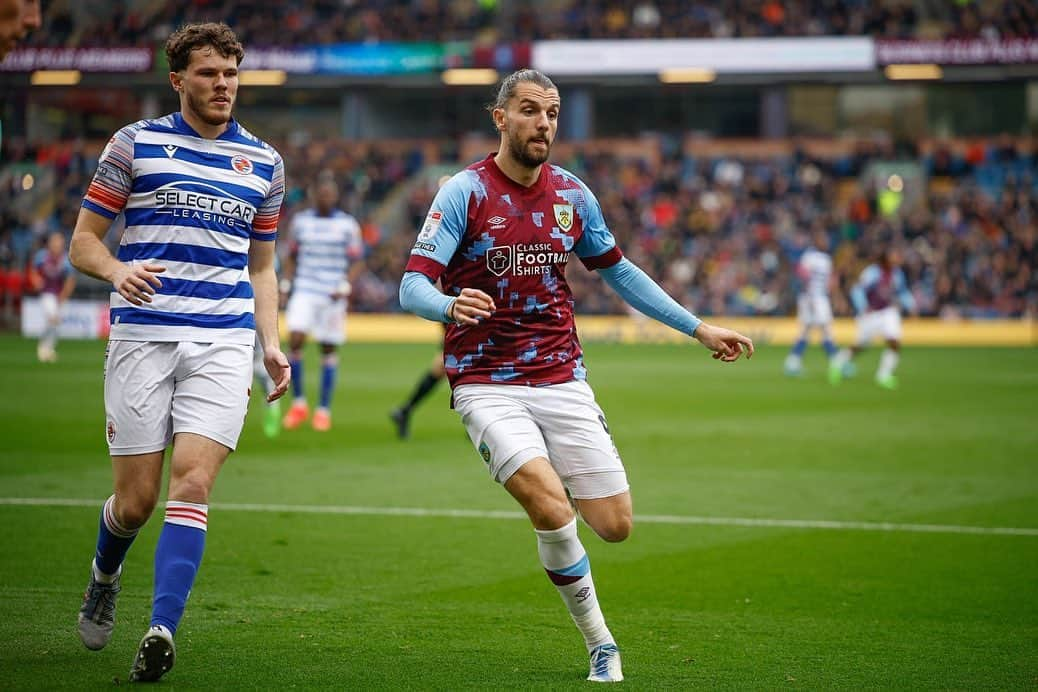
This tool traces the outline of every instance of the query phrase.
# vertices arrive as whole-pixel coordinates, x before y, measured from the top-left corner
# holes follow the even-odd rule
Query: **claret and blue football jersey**
[[[566,264],[573,253],[591,270],[612,266],[622,258],[595,197],[579,178],[557,166],[545,164],[536,183],[527,188],[508,178],[497,166],[492,155],[452,177],[438,192],[413,248],[406,270],[422,273],[432,281],[441,280],[446,294],[457,295],[464,288],[478,288],[493,297],[498,311],[488,320],[476,326],[449,325],[444,342],[445,367],[452,387],[472,383],[495,383],[539,386],[587,378],[573,316],[573,297],[565,277]]]
[[[254,298],[246,264],[251,240],[274,241],[284,190],[284,168],[280,154],[232,120],[225,132],[215,139],[202,138],[183,119],[179,112],[156,119],[140,121],[120,129],[106,146],[82,206],[112,220],[121,213],[125,215],[125,230],[116,257],[125,263],[156,263],[167,269],[157,276],[162,283],[150,302],[136,307],[113,290],[111,297],[111,339],[119,340],[253,344],[255,339]]]

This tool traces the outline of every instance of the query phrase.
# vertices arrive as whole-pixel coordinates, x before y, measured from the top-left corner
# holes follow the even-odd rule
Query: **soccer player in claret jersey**
[[[573,317],[573,297],[565,278],[566,263],[574,253],[635,308],[702,342],[716,358],[729,363],[753,352],[752,340],[733,331],[704,323],[678,304],[620,252],[591,191],[574,174],[546,163],[556,134],[561,104],[558,90],[547,75],[525,68],[504,79],[490,111],[500,138],[499,150],[454,176],[439,190],[412,250],[401,285],[401,306],[427,319],[447,323],[444,362],[456,409],[490,473],[524,508],[534,527],[540,560],[584,638],[590,657],[589,680],[608,682],[623,679],[618,647],[606,624],[568,496],[587,524],[603,539],[612,543],[626,539],[632,527],[632,505],[626,473],[587,380]],[[444,292],[434,286],[441,279]]]
[[[825,232],[819,231],[814,234],[813,244],[804,251],[797,265],[796,273],[801,285],[797,303],[797,314],[801,329],[797,339],[784,364],[784,370],[787,375],[796,376],[802,374],[802,357],[807,345],[811,330],[816,328],[822,333],[822,344],[830,361],[836,354],[837,350],[833,340],[832,330],[833,314],[830,299],[830,292],[833,282],[832,259],[828,253],[829,239]]]
[[[882,252],[877,262],[866,267],[851,290],[850,297],[856,312],[857,336],[854,345],[839,352],[830,365],[829,376],[831,384],[838,384],[847,375],[854,358],[877,336],[881,336],[888,347],[883,350],[874,381],[880,386],[887,389],[897,389],[898,381],[895,372],[899,360],[900,344],[902,329],[900,306],[913,315],[916,311],[916,306],[901,267],[901,256],[898,250],[889,248]]]
[[[445,376],[445,373],[442,348],[432,359],[427,370],[422,375],[404,403],[390,412],[390,417],[396,429],[398,438],[402,440],[408,439],[410,435],[410,421],[415,407],[430,395]]]
[[[171,85],[180,97],[180,110],[164,117],[136,122],[119,130],[105,148],[79,214],[71,246],[71,262],[83,272],[112,283],[110,340],[105,365],[106,429],[114,478],[114,494],[104,503],[88,586],[79,615],[79,636],[89,649],[101,649],[111,639],[123,560],[141,526],[149,519],[160,493],[165,448],[172,444],[165,516],[155,553],[154,594],[150,626],[139,644],[129,677],[135,681],[156,681],[174,664],[174,638],[204,552],[209,496],[219,469],[236,445],[244,422],[251,382],[254,341],[258,330],[267,370],[277,385],[268,398],[279,398],[289,385],[290,369],[278,341],[274,239],[285,186],[282,157],[232,119],[243,49],[232,31],[224,23],[190,24],[175,32],[166,43]],[[115,258],[102,242],[114,217],[125,216],[125,230]]]
[[[291,251],[282,273],[282,292],[290,292],[286,310],[286,320],[289,331],[290,361],[292,372],[293,403],[283,419],[283,426],[289,430],[297,428],[311,416],[304,392],[303,348],[308,333],[320,344],[322,361],[320,397],[312,419],[312,427],[318,431],[329,431],[332,422],[330,406],[337,376],[338,348],[345,340],[347,302],[351,287],[350,277],[358,273],[364,250],[360,227],[355,218],[338,208],[339,191],[334,179],[326,175],[318,181],[314,193],[315,206],[297,214],[291,221]]]
[[[66,253],[66,238],[61,232],[55,232],[48,236],[46,247],[40,249],[37,253],[30,270],[30,278],[33,288],[40,291],[40,302],[45,322],[43,332],[37,346],[37,354],[39,362],[53,362],[57,360],[56,348],[62,316],[62,307],[75,288],[75,278]]]

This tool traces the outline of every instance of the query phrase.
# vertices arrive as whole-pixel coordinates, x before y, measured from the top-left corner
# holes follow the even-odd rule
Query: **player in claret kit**
[[[830,382],[837,385],[845,375],[854,358],[877,336],[881,336],[888,347],[881,354],[875,380],[878,385],[887,389],[897,389],[898,381],[894,373],[899,361],[900,343],[902,330],[900,306],[910,313],[915,314],[916,306],[901,267],[901,255],[896,249],[886,249],[877,262],[866,267],[851,291],[851,299],[856,311],[857,337],[853,347],[842,349],[832,361],[829,371]]]
[[[102,649],[111,638],[124,556],[159,500],[165,448],[172,443],[167,503],[155,553],[154,595],[149,629],[140,642],[130,674],[131,681],[156,681],[174,665],[174,638],[202,557],[206,537],[209,495],[221,466],[236,446],[244,421],[252,377],[253,350],[257,332],[263,348],[265,366],[276,385],[268,400],[284,394],[291,378],[288,361],[279,346],[274,242],[284,190],[282,157],[232,119],[243,49],[232,31],[223,23],[189,24],[171,35],[166,45],[171,85],[180,98],[180,111],[157,119],[140,121],[119,130],[101,154],[99,166],[83,201],[71,244],[71,261],[80,271],[112,283],[111,330],[105,365],[106,430],[114,478],[114,493],[103,505],[91,575],[78,617],[80,638],[89,649]],[[114,217],[124,214],[125,228],[116,258],[102,242]]]
[[[574,253],[634,307],[706,345],[716,358],[729,363],[753,352],[752,340],[734,331],[706,324],[683,308],[622,254],[605,223],[598,202],[584,183],[567,171],[546,163],[556,134],[561,104],[558,90],[545,74],[526,68],[505,78],[491,107],[492,122],[500,134],[499,150],[454,176],[439,190],[412,250],[400,288],[401,306],[427,319],[447,323],[443,360],[452,391],[453,404],[490,473],[522,505],[534,527],[540,560],[584,638],[590,657],[589,680],[606,682],[623,680],[619,651],[600,608],[586,552],[578,536],[573,507],[602,539],[612,542],[626,540],[633,524],[632,506],[626,472],[589,385],[573,320],[573,297],[565,278],[566,263]]]
[[[40,362],[53,362],[57,360],[56,348],[62,315],[62,307],[75,288],[75,280],[71,265],[67,257],[65,236],[59,232],[54,232],[48,237],[46,246],[37,252],[30,270],[30,278],[33,288],[40,291],[40,302],[45,322],[44,329],[37,346],[37,357]]]

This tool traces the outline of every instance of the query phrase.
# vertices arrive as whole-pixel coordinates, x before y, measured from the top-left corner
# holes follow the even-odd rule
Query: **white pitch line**
[[[853,531],[932,533],[980,535],[1038,536],[1038,528],[966,526],[957,525],[848,521],[755,518],[733,517],[711,517],[676,515],[636,515],[636,522],[675,525],[699,525]],[[214,503],[209,507],[223,511],[229,511],[376,516],[401,516],[442,518],[525,519],[527,515],[518,511],[347,506],[233,503]],[[0,497],[0,506],[34,506],[99,507],[104,502],[99,499],[31,498]]]

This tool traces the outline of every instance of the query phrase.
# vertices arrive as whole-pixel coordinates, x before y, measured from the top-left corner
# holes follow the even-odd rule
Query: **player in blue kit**
[[[752,341],[739,333],[704,323],[668,296],[653,280],[623,256],[605,222],[597,200],[583,182],[564,169],[546,163],[555,138],[561,106],[559,92],[549,77],[526,68],[504,79],[490,113],[501,138],[498,151],[465,169],[440,188],[414,245],[400,289],[401,306],[427,319],[448,324],[444,344],[444,367],[452,389],[452,401],[489,472],[524,508],[535,530],[539,560],[561,596],[591,655],[588,680],[611,683],[623,679],[619,650],[600,607],[587,555],[577,533],[574,507],[598,536],[609,542],[625,541],[632,527],[633,513],[626,472],[589,385],[573,317],[573,296],[564,276],[567,262],[574,254],[634,307],[706,345],[717,359],[729,362],[753,351]]]
[[[79,614],[79,635],[89,649],[101,649],[111,639],[123,560],[139,529],[150,517],[160,494],[165,449],[172,444],[167,504],[155,554],[154,593],[150,626],[139,645],[129,677],[134,681],[155,681],[172,667],[175,655],[174,638],[204,552],[209,495],[222,464],[236,445],[244,421],[252,377],[253,350],[257,332],[275,388],[267,399],[276,399],[286,391],[290,378],[289,364],[279,345],[274,241],[284,192],[284,169],[280,154],[248,132],[232,116],[243,49],[232,31],[224,23],[190,24],[172,34],[166,44],[171,86],[179,94],[180,111],[160,118],[140,121],[118,131],[101,154],[99,166],[84,199],[72,240],[71,261],[80,271],[111,283],[111,331],[105,365],[106,430],[114,478],[114,494],[104,503],[90,579]],[[115,258],[102,242],[114,217],[124,215],[126,228]]]
[[[830,291],[833,284],[832,259],[828,252],[829,239],[824,232],[816,232],[812,245],[807,248],[801,256],[796,267],[796,273],[801,286],[797,299],[797,315],[800,326],[800,333],[784,363],[784,370],[787,375],[796,376],[802,374],[802,358],[807,345],[811,330],[818,329],[822,336],[822,344],[830,361],[837,352],[832,333],[833,313],[830,300]]]
[[[281,283],[290,290],[286,308],[286,320],[289,333],[289,358],[292,371],[293,403],[283,419],[283,426],[289,430],[297,428],[310,417],[310,409],[304,393],[303,348],[308,334],[320,344],[322,362],[319,400],[312,419],[312,428],[323,433],[331,429],[331,406],[338,370],[338,348],[345,340],[348,298],[351,290],[351,278],[359,274],[364,248],[360,226],[354,217],[338,208],[339,190],[333,177],[323,176],[314,188],[314,206],[296,214],[291,223],[291,252],[286,261]]]

